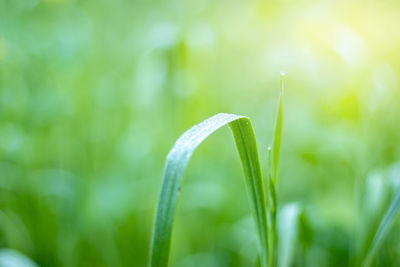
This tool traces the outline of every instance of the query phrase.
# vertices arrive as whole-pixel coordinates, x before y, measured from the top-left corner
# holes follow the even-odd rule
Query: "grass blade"
[[[277,175],[279,160],[281,142],[282,132],[282,116],[283,94],[284,84],[283,82],[284,74],[282,71],[280,79],[280,87],[281,91],[280,96],[276,120],[275,125],[273,140],[272,149],[272,165],[273,179],[274,183],[276,183]]]
[[[168,266],[171,239],[174,215],[179,192],[181,187],[182,175],[194,150],[211,134],[223,126],[229,124],[232,130],[243,168],[250,201],[250,207],[256,223],[256,228],[258,232],[261,252],[261,264],[263,267],[267,266],[268,250],[268,225],[266,215],[266,205],[265,196],[255,136],[250,120],[245,117],[232,114],[225,114],[221,113],[214,116],[193,127],[184,133],[176,142],[167,157],[155,220],[150,254],[150,267]]]
[[[267,191],[268,203],[268,212],[267,216],[270,223],[269,227],[269,266],[276,266],[277,262],[278,246],[277,219],[277,199],[276,192],[277,174],[279,162],[280,148],[281,144],[282,130],[282,113],[283,91],[283,80],[284,74],[282,71],[280,82],[280,88],[281,90],[278,108],[273,136],[272,145],[272,149],[268,146],[268,174],[267,181],[268,187]]]
[[[371,245],[368,251],[362,266],[370,266],[373,259],[378,249],[382,243],[392,224],[399,210],[400,206],[400,192],[398,192],[393,199],[378,228],[374,237]]]

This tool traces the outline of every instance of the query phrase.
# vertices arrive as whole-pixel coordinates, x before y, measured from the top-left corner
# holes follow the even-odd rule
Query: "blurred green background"
[[[370,206],[363,206],[359,192],[368,176],[374,181],[399,181],[400,139],[399,75],[400,71],[400,1],[370,1],[184,0],[157,1],[123,0],[0,0],[0,247],[13,249],[29,257],[40,266],[146,266],[153,220],[165,157],[179,135],[193,125],[218,112],[242,114],[251,117],[257,136],[264,173],[267,165],[266,148],[270,144],[279,93],[279,72],[285,70],[284,123],[278,190],[280,207],[293,201],[305,207],[313,230],[304,266],[347,266],[351,264],[357,240],[354,236]],[[257,245],[239,160],[229,128],[224,128],[204,143],[195,154],[186,173],[174,229],[171,266],[252,266],[256,259]],[[400,233],[397,226],[379,254],[377,266],[399,266]],[[371,191],[377,190],[372,181]]]

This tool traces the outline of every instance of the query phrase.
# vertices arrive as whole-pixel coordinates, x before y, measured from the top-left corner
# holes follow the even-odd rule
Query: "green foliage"
[[[281,74],[281,91],[273,138],[272,156],[270,147],[268,150],[270,163],[269,168],[267,193],[268,199],[268,206],[266,201],[255,136],[249,119],[244,117],[231,114],[218,114],[193,127],[180,136],[171,150],[167,157],[154,225],[150,259],[150,266],[159,267],[168,266],[173,223],[177,201],[182,184],[182,175],[194,150],[211,134],[228,123],[232,130],[245,174],[251,208],[257,227],[260,244],[260,266],[276,266],[277,261],[276,257],[278,249],[277,214],[276,180],[279,158],[282,130],[282,114],[283,74]],[[289,217],[288,221],[295,220]]]
[[[156,204],[166,155],[178,135],[195,123],[221,111],[249,116],[257,136],[264,181],[269,232],[274,233],[273,219],[276,215],[277,242],[272,234],[268,235],[270,261],[296,266],[360,266],[367,259],[373,267],[400,266],[400,221],[395,214],[387,225],[383,219],[388,212],[398,190],[399,172],[391,169],[400,161],[400,63],[399,50],[400,1],[273,1],[204,1],[0,0],[0,248],[16,251],[43,267],[102,267],[147,266]],[[237,155],[226,133],[230,129],[223,129],[198,148],[189,167],[174,225],[171,263],[172,267],[248,267],[256,263],[258,250],[257,228],[252,221]],[[279,218],[288,205],[296,205],[305,218],[302,230],[292,240],[301,244],[289,253],[290,260],[279,256],[283,239],[279,228],[286,223]],[[288,72],[285,78],[283,133],[279,156],[272,155],[278,141],[279,82],[277,72],[282,69]],[[378,172],[380,181],[367,185],[370,175]],[[268,145],[272,154],[266,158]]]
[[[168,155],[166,163],[154,226],[151,252],[150,265],[155,267],[168,266],[171,238],[175,210],[179,192],[181,189],[182,174],[192,154],[199,144],[215,131],[224,125],[229,124],[232,130],[243,167],[250,200],[250,204],[254,217],[256,223],[259,236],[262,266],[267,266],[268,244],[268,229],[266,213],[266,205],[265,196],[255,136],[249,119],[244,117],[231,114],[218,114],[193,127],[187,131],[178,139]]]

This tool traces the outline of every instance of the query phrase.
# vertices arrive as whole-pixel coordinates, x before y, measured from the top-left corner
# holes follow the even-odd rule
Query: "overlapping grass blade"
[[[375,257],[376,253],[378,249],[382,243],[392,224],[397,214],[400,209],[400,192],[397,192],[391,203],[380,224],[373,239],[372,243],[367,253],[364,261],[362,265],[363,266],[370,266],[374,257]]]
[[[245,117],[232,114],[218,114],[186,131],[176,142],[167,157],[155,220],[152,240],[150,260],[150,267],[168,266],[174,215],[179,192],[181,187],[182,175],[185,168],[192,154],[199,144],[203,141],[211,134],[223,126],[229,124],[232,130],[239,155],[241,160],[249,195],[251,210],[254,216],[259,237],[261,261],[263,267],[267,266],[268,250],[268,224],[266,216],[266,205],[265,196],[259,161],[258,150],[254,133],[250,120]]]

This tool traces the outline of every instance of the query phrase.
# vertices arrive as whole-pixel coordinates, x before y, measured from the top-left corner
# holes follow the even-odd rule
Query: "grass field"
[[[400,4],[396,1],[225,1],[200,1],[0,0],[0,266],[114,266],[148,266],[153,256],[152,266],[166,266],[168,260],[170,267],[203,266],[400,266],[400,219],[396,212],[400,201],[400,31]],[[155,234],[158,200],[163,198],[161,191],[167,155],[180,135],[198,123],[219,113],[244,115],[252,123],[241,117],[227,127],[222,127],[198,146],[187,166],[185,161],[175,161],[183,175],[178,202],[172,213],[173,228],[167,254],[154,254],[154,238],[162,237],[165,229]],[[286,72],[282,114],[282,131],[279,130],[280,71]],[[247,169],[245,151],[251,151],[253,167]],[[169,210],[174,202],[162,201]],[[187,144],[180,149],[195,149]],[[258,148],[251,144],[254,136]]]

